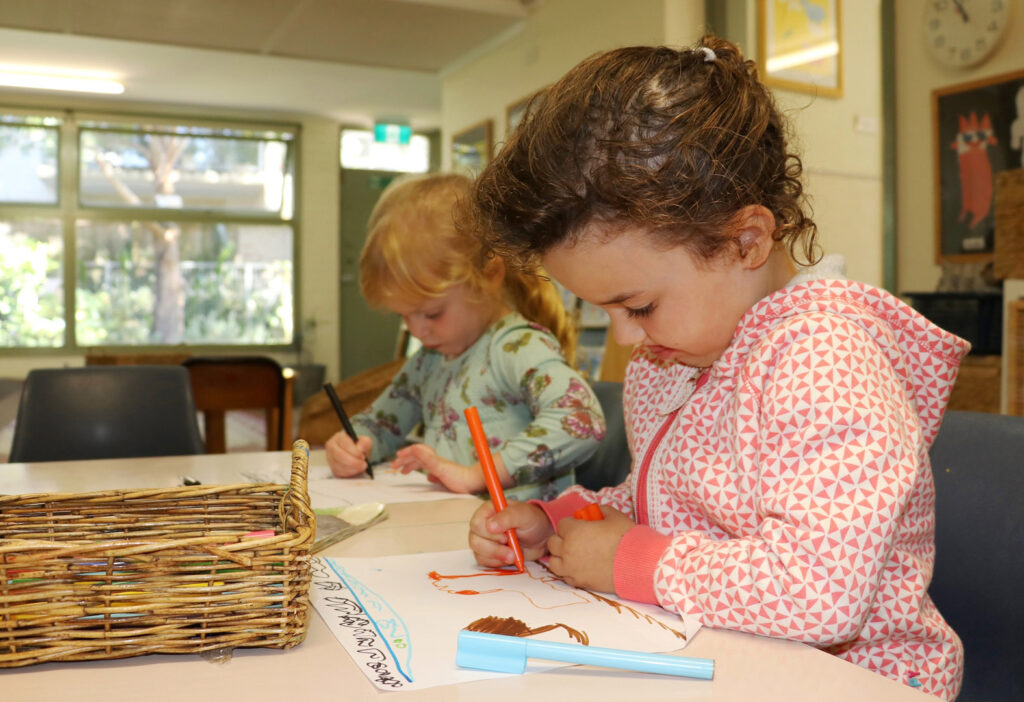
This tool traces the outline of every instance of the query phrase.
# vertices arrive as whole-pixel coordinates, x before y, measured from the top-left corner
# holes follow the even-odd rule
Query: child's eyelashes
[[[654,308],[654,304],[652,303],[640,308],[626,308],[627,316],[634,319],[645,318],[651,314]]]

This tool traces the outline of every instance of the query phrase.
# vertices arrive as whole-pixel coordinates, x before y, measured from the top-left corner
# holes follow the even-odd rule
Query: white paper
[[[374,465],[374,477],[335,478],[326,464],[309,464],[307,476],[307,487],[313,508],[319,509],[352,505],[373,502],[391,503],[432,501],[457,498],[475,499],[474,495],[453,493],[441,485],[430,482],[425,474],[414,471],[404,475],[388,463]],[[290,482],[290,468],[281,468],[260,472],[242,473],[246,480],[253,483],[266,482],[286,484]]]
[[[527,573],[479,569],[469,550],[370,558],[315,558],[311,598],[318,613],[373,685],[382,690],[409,690],[503,676],[502,674],[456,667],[457,633],[467,627],[492,633],[515,633],[552,641],[649,652],[670,652],[684,647],[701,626],[658,607],[639,604],[569,586],[538,563],[527,563]],[[529,660],[527,673],[566,665],[553,661]]]

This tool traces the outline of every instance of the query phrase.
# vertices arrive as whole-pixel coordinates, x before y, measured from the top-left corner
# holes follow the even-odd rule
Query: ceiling
[[[358,124],[387,118],[405,121],[420,129],[440,126],[440,74],[521,28],[532,0],[0,0],[0,64],[90,69],[116,74],[125,84],[124,100],[319,114]]]

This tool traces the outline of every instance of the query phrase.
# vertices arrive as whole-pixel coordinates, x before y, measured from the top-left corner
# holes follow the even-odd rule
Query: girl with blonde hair
[[[552,283],[535,270],[506,268],[503,258],[483,254],[479,236],[456,227],[454,218],[473,185],[469,178],[451,173],[399,179],[385,190],[368,220],[369,234],[360,258],[360,281],[363,295],[371,305],[400,314],[411,334],[423,344],[372,406],[352,418],[359,439],[355,443],[342,431],[326,442],[328,462],[337,477],[360,475],[370,463],[388,459],[403,471],[422,470],[454,492],[478,492],[486,488],[463,412],[466,407],[477,406],[492,447],[498,474],[509,495],[520,498],[551,497],[575,482],[573,467],[590,457],[604,434],[603,414],[589,385],[565,360],[574,354],[575,331]],[[411,429],[422,421],[424,442],[403,446]]]

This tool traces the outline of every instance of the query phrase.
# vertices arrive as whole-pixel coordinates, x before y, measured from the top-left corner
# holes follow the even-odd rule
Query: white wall
[[[327,378],[337,378],[339,339],[338,321],[339,315],[338,274],[339,184],[338,144],[340,124],[329,119],[284,113],[253,113],[213,111],[209,109],[83,99],[73,99],[5,93],[0,99],[0,105],[45,109],[75,109],[187,118],[214,117],[244,121],[269,121],[299,124],[301,129],[301,150],[299,157],[298,219],[300,228],[298,245],[298,295],[300,308],[296,323],[298,329],[304,319],[314,318],[317,326],[314,359],[327,365]],[[30,355],[5,352],[0,358],[0,377],[23,377],[33,368],[83,365],[84,357],[80,354]],[[294,353],[272,354],[282,362],[289,363],[297,360]]]
[[[703,17],[703,1],[694,0],[542,0],[528,17],[522,30],[494,49],[446,73],[442,78],[442,143],[446,148],[443,158],[443,167],[451,167],[448,149],[452,134],[488,118],[493,120],[496,152],[506,134],[506,108],[556,80],[581,60],[596,52],[623,46],[666,43],[667,5],[679,5],[672,13],[673,34],[684,34],[678,27],[679,15]],[[700,27],[694,26],[692,34],[681,43],[692,43],[700,37]]]
[[[899,0],[895,3],[897,36],[896,53],[897,133],[897,228],[899,247],[898,275],[900,291],[927,291],[935,289],[941,270],[934,260],[935,225],[935,177],[931,94],[933,90],[1024,69],[1024,3],[1016,2],[1010,13],[1010,27],[1001,44],[990,58],[980,65],[969,69],[954,69],[943,67],[931,59],[926,47],[923,30],[926,0]]]
[[[841,97],[822,97],[773,87],[778,106],[789,121],[792,134],[791,143],[803,161],[806,188],[819,234],[819,243],[826,254],[841,254],[847,260],[847,277],[879,286],[883,284],[882,177],[883,138],[882,129],[880,42],[880,0],[859,0],[841,3],[840,29],[841,36],[842,92]],[[747,41],[741,47],[749,58],[757,58],[757,28],[756,1],[746,0],[748,22]]]
[[[779,105],[790,120],[806,168],[808,189],[826,252],[846,255],[850,277],[877,285],[882,283],[882,162],[879,0],[860,0],[842,3],[844,93],[842,98],[819,98],[783,90],[775,91]],[[530,16],[524,29],[501,46],[448,74],[441,83],[444,144],[450,143],[451,134],[489,117],[495,121],[495,140],[499,145],[505,134],[505,106],[552,82],[585,57],[597,51],[633,44],[690,45],[704,34],[704,4],[698,0],[638,0],[626,3],[615,0],[544,0]],[[747,57],[756,58],[756,24],[753,20],[754,0],[745,0],[751,18],[747,40],[739,42]],[[858,117],[876,125],[871,133],[854,129]],[[445,167],[451,162],[445,153]]]

